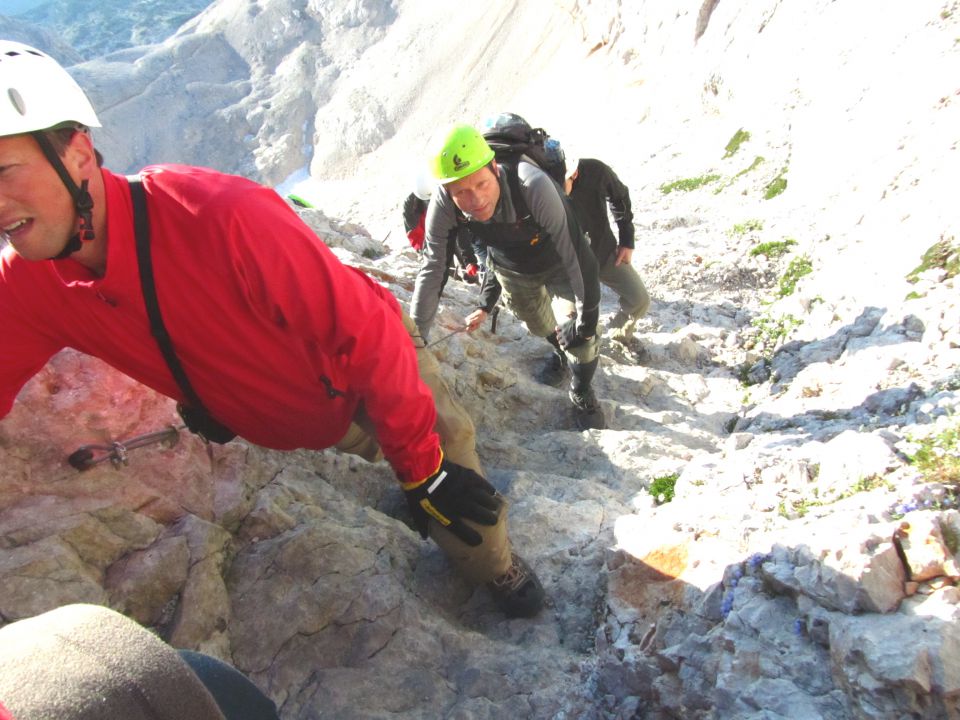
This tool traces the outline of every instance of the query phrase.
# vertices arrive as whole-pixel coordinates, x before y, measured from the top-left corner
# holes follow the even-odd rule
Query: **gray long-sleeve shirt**
[[[496,265],[521,273],[538,273],[560,264],[568,277],[577,301],[581,324],[589,329],[595,327],[599,312],[600,288],[596,261],[579,227],[569,203],[556,184],[534,164],[523,159],[516,163],[519,191],[530,213],[530,218],[540,230],[539,247],[529,246],[521,248],[485,243]],[[434,194],[427,212],[425,246],[411,302],[411,315],[425,337],[432,325],[439,302],[439,294],[447,259],[447,238],[463,217],[446,190],[441,188]],[[520,220],[510,190],[506,166],[499,166],[500,199],[492,218],[481,225],[516,223]]]

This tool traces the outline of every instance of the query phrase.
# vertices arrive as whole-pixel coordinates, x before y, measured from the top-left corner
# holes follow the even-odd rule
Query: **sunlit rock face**
[[[511,498],[511,536],[545,583],[549,605],[536,620],[505,621],[486,592],[457,579],[438,550],[407,528],[405,503],[389,468],[329,452],[273,453],[239,441],[213,448],[184,433],[175,446],[149,445],[80,473],[65,461],[78,446],[122,442],[178,422],[172,404],[72,350],[60,353],[24,389],[0,430],[0,620],[8,622],[72,601],[114,606],[181,647],[199,648],[235,663],[277,701],[283,717],[694,718],[956,717],[957,511],[955,481],[910,462],[927,443],[948,461],[960,386],[955,199],[959,8],[927,2],[891,4],[867,16],[853,0],[708,2],[658,7],[649,4],[481,5],[448,10],[412,3],[215,3],[160,44],[99,57],[71,68],[94,98],[105,126],[94,135],[117,171],[160,161],[192,161],[277,184],[298,172],[316,209],[299,212],[343,261],[364,269],[408,303],[419,261],[401,233],[399,207],[437,129],[509,109],[560,137],[569,155],[607,161],[631,189],[637,240],[633,261],[654,299],[631,347],[604,340],[596,387],[609,429],[575,432],[565,391],[537,384],[533,376],[549,349],[504,309],[496,332],[456,333],[476,303],[475,287],[449,281],[432,338],[446,380],[477,422],[480,455],[491,481]],[[617,311],[617,296],[604,289],[602,322]]]

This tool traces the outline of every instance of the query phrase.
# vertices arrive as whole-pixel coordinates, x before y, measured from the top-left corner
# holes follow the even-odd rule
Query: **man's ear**
[[[65,149],[63,160],[66,167],[73,170],[80,179],[89,179],[94,173],[98,167],[97,160],[92,138],[87,132],[77,131],[71,137]]]
[[[490,161],[491,168],[495,177],[499,178],[500,174],[499,165],[495,159]]]

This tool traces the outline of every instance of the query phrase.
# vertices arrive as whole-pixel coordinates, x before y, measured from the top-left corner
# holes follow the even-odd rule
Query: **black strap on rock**
[[[150,244],[150,234],[145,191],[139,177],[128,177],[133,206],[137,256],[141,286],[151,330],[172,375],[184,395],[187,405],[178,405],[178,411],[189,429],[209,442],[226,443],[237,435],[213,418],[206,409],[190,382],[174,350],[171,338],[164,324],[157,299]]]

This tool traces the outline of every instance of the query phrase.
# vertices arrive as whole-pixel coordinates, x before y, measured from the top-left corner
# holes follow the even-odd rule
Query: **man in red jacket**
[[[137,256],[134,206],[128,179],[103,168],[88,129],[100,124],[85,94],[62,67],[44,53],[18,43],[0,43],[0,235],[8,244],[0,256],[0,358],[0,416],[8,413],[18,391],[57,352],[67,346],[95,356],[159,392],[202,409],[249,442],[276,449],[337,447],[373,460],[385,455],[400,480],[420,534],[433,536],[468,580],[487,584],[508,615],[534,615],[542,605],[543,591],[533,571],[509,548],[505,501],[484,478],[475,450],[473,423],[443,384],[434,358],[412,337],[417,330],[388,291],[357,270],[343,265],[274,191],[241,178],[201,168],[171,165],[146,167],[138,176],[145,195],[154,279],[160,314],[193,396],[161,350],[148,317]]]

